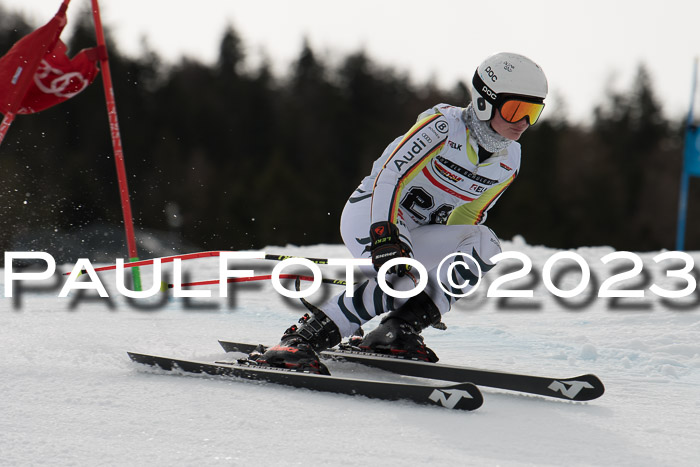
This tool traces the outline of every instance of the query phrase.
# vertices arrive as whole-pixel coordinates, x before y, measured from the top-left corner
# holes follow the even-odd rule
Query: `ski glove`
[[[412,257],[412,252],[409,246],[400,240],[398,227],[393,223],[386,221],[373,223],[370,228],[371,250],[372,261],[374,268],[378,271],[381,266],[388,261],[396,258],[407,257]],[[388,269],[388,273],[395,273],[400,277],[404,276],[411,269],[411,265],[401,264]]]

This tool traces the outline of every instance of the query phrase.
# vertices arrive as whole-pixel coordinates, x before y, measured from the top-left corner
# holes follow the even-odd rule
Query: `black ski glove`
[[[378,271],[381,266],[388,261],[396,258],[405,257],[412,258],[412,251],[405,243],[400,240],[398,228],[395,224],[387,221],[373,223],[370,228],[371,250],[372,261],[374,268]],[[404,276],[411,269],[411,265],[401,264],[389,269],[388,273],[395,273],[400,277]]]

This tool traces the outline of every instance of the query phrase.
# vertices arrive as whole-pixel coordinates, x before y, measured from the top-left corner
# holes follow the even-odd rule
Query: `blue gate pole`
[[[684,145],[682,169],[680,188],[676,244],[676,251],[684,251],[684,246],[687,215],[687,204],[690,175],[688,171],[688,162],[690,158],[691,151],[695,151],[695,136],[696,132],[693,127],[693,115],[696,90],[698,59],[695,58],[693,66],[690,103],[686,126],[686,131]]]
[[[686,225],[687,209],[687,204],[689,184],[689,175],[683,170],[681,177],[680,197],[679,202],[678,217],[676,243],[676,251],[684,251],[684,245]]]

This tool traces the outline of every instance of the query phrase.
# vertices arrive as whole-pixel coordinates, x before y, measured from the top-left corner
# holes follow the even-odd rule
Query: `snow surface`
[[[534,261],[534,273],[512,285],[535,288],[535,299],[512,299],[507,310],[499,300],[484,296],[489,283],[506,272],[505,263],[491,271],[475,296],[460,302],[445,318],[448,330],[426,329],[424,336],[443,362],[558,377],[595,373],[607,384],[604,397],[587,403],[574,403],[483,388],[485,404],[476,412],[459,412],[401,402],[395,403],[229,379],[163,374],[130,362],[126,350],[204,360],[232,358],[221,351],[216,339],[274,343],[303,311],[297,303],[275,292],[268,281],[237,286],[231,298],[185,299],[162,295],[150,310],[136,309],[115,291],[113,272],[99,273],[112,296],[108,302],[89,291],[58,299],[58,287],[66,278],[56,276],[51,288],[26,287],[18,299],[0,298],[0,465],[504,465],[700,465],[700,307],[695,302],[700,294],[666,303],[647,289],[651,283],[680,290],[682,282],[664,278],[668,263],[656,264],[652,259],[660,252],[639,254],[650,275],[646,283],[636,279],[623,282],[624,288],[646,288],[645,299],[622,299],[613,310],[609,299],[582,296],[568,301],[579,307],[564,307],[541,283],[542,266],[557,250],[527,245],[518,238],[504,244],[504,249],[523,252]],[[599,259],[614,250],[604,247],[576,249],[591,267],[595,281],[585,291],[590,294],[624,262],[604,265]],[[265,252],[325,257],[348,257],[343,246],[320,245],[305,247],[268,247]],[[186,261],[182,268],[195,280],[217,278],[217,258]],[[346,376],[401,379],[379,371],[341,363],[330,370]],[[316,303],[343,289],[330,285],[310,298]],[[573,288],[578,280],[576,273],[567,275],[560,288]],[[270,270],[273,263],[253,262],[257,274]],[[343,277],[342,270],[325,267],[326,277]],[[143,268],[145,287],[151,282],[147,268]],[[700,265],[700,253],[692,253],[695,263]]]

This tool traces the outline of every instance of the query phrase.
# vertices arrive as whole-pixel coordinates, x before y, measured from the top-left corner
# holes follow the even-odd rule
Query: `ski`
[[[401,375],[456,382],[468,381],[476,385],[511,391],[574,401],[586,401],[595,399],[603,395],[605,389],[603,384],[597,376],[589,374],[568,378],[555,378],[504,372],[413,360],[391,355],[380,354],[342,348],[323,351],[320,355],[326,359],[342,360],[366,365]],[[248,354],[258,346],[251,344],[223,341],[218,341],[226,352],[240,352]]]
[[[138,353],[128,352],[130,359],[135,362],[156,367],[169,371],[181,371],[187,373],[205,374],[215,376],[232,377],[273,383],[324,392],[359,396],[390,401],[407,400],[424,405],[434,405],[451,409],[472,411],[483,405],[483,398],[478,388],[470,383],[438,386],[346,378],[308,373],[281,368],[261,367],[239,362],[217,362],[211,363],[170,358]]]

